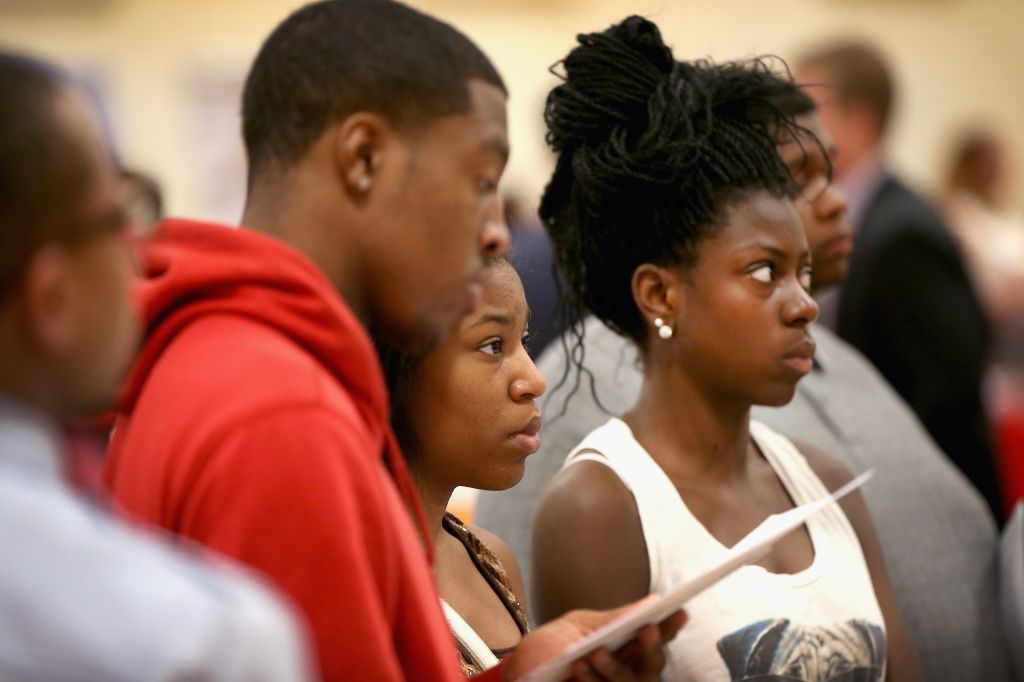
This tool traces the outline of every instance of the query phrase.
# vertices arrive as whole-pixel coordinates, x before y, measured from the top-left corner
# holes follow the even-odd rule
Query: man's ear
[[[61,357],[76,344],[78,332],[75,309],[76,292],[73,285],[69,254],[65,245],[51,243],[42,247],[32,256],[25,269],[21,284],[22,294],[20,298],[25,326],[31,344],[43,357],[54,358]]]
[[[396,132],[384,119],[377,115],[365,112],[359,112],[348,117],[336,125],[333,132],[333,148],[334,162],[346,192],[355,199],[360,200],[369,196],[392,160]]]
[[[647,325],[655,326],[654,320],[660,318],[664,323],[676,328],[684,313],[685,301],[685,294],[680,276],[673,268],[645,263],[637,267],[633,274],[631,285],[634,300]]]

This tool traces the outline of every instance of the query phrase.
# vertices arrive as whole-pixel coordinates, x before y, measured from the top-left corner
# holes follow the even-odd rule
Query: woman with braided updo
[[[853,477],[848,468],[825,451],[789,439],[750,419],[751,405],[784,405],[814,362],[815,347],[808,330],[818,311],[810,295],[811,255],[793,199],[797,191],[775,149],[780,140],[816,140],[772,104],[791,85],[761,60],[735,63],[677,62],[652,22],[634,16],[603,32],[583,35],[564,61],[564,81],[549,94],[545,113],[549,143],[558,154],[557,167],[543,197],[539,213],[552,236],[575,320],[589,312],[640,347],[645,384],[633,409],[590,433],[570,454],[540,503],[534,528],[533,606],[541,622],[575,608],[607,608],[674,587],[695,574],[770,515],[825,495]],[[741,569],[686,605],[691,623],[669,647],[668,678],[690,680],[903,680],[917,677],[916,661],[889,587],[877,538],[861,496],[856,492],[812,518],[753,565]],[[578,360],[584,350],[579,331],[571,351]]]

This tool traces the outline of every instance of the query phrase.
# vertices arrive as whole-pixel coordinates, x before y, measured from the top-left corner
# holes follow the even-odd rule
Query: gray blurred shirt
[[[123,526],[73,495],[62,480],[62,441],[58,429],[44,415],[0,395],[0,680],[7,682],[130,682],[184,680],[195,682],[207,680],[286,682],[308,680],[306,644],[289,612],[254,580],[231,567],[208,567],[175,552],[157,540]]]

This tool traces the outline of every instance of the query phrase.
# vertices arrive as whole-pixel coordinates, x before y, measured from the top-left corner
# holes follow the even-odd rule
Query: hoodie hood
[[[353,397],[366,421],[377,434],[386,429],[388,417],[386,389],[376,352],[366,331],[323,274],[304,256],[282,241],[249,229],[180,220],[163,221],[154,239],[141,249],[142,276],[137,286],[137,297],[145,323],[145,342],[121,394],[121,413],[130,414],[152,368],[180,331],[194,321],[206,315],[237,314],[269,325],[311,354]]]
[[[153,367],[176,337],[189,324],[206,315],[239,315],[268,325],[308,352],[335,378],[353,400],[370,433],[382,443],[381,455],[424,543],[429,563],[433,561],[433,547],[415,486],[390,427],[386,384],[375,348],[366,330],[334,289],[333,285],[306,257],[282,241],[249,229],[182,220],[163,221],[154,239],[141,249],[142,275],[136,289],[145,325],[145,341],[121,395],[120,414],[130,415]]]

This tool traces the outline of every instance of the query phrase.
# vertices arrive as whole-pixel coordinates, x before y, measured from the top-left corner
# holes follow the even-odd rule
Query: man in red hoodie
[[[300,605],[312,626],[323,676],[329,680],[458,679],[457,653],[439,605],[428,564],[432,550],[413,485],[389,429],[386,390],[368,329],[405,348],[428,347],[476,303],[484,259],[502,254],[509,243],[496,190],[507,157],[506,94],[501,78],[481,51],[454,28],[392,1],[338,0],[306,5],[281,24],[265,42],[248,76],[243,101],[243,131],[249,158],[249,192],[242,229],[180,221],[166,221],[145,254],[142,290],[148,337],[126,388],[104,476],[125,511],[262,569]],[[636,679],[656,676],[663,663],[660,643],[682,624],[679,614],[668,623],[641,631],[628,659],[601,651],[576,664],[586,679]],[[525,638],[518,651],[494,675],[519,676],[610,618],[608,614],[576,613]]]

